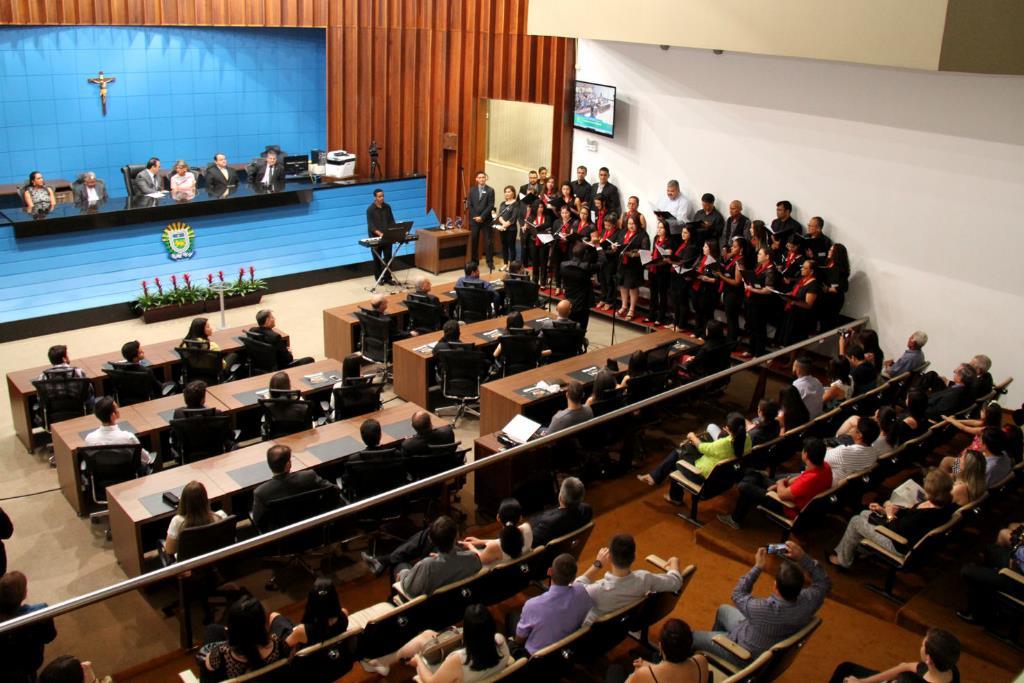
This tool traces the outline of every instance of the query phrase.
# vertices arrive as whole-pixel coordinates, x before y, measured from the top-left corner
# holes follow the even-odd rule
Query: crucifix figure
[[[116,81],[116,77],[105,77],[103,71],[99,71],[98,77],[87,79],[89,83],[100,85],[100,91],[99,91],[102,107],[102,112],[105,117],[107,113],[107,85]]]

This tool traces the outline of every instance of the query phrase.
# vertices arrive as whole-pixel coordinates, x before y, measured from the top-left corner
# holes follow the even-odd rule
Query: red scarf
[[[635,236],[638,232],[636,230],[630,231],[627,230],[627,232],[623,238],[622,242],[623,248],[623,253],[621,259],[621,264],[626,264],[629,260],[630,257],[626,256],[625,252],[628,250],[626,247]]]
[[[667,239],[660,237],[656,237],[652,246],[652,261],[648,263],[647,267],[650,272],[655,272],[660,268],[669,265],[663,261],[660,253],[657,248],[667,243]]]
[[[602,208],[597,214],[595,224],[601,227],[604,223],[604,219],[607,212],[607,208]]]
[[[772,266],[771,260],[763,264],[758,265],[755,270],[755,275],[758,276],[762,275],[766,270]],[[749,289],[746,293],[746,297],[749,298],[751,295]]]
[[[694,279],[692,286],[692,291],[700,291],[702,285],[707,284],[700,280],[699,276],[702,275],[708,259],[709,255],[703,255],[697,268],[698,277]]]
[[[812,275],[811,277],[803,278],[796,283],[790,293],[791,296],[795,297],[799,296],[799,290],[812,282],[814,282],[816,278]],[[788,311],[794,309],[795,302],[791,300],[786,303],[785,310]]]
[[[739,257],[733,257],[726,265],[724,269],[726,271],[730,271],[737,262]],[[719,293],[723,292],[726,284],[723,280],[719,280]],[[735,273],[732,274],[735,275]]]
[[[783,270],[788,270],[799,255],[799,252],[793,251],[788,254],[785,260]]]
[[[673,254],[677,257],[681,256],[684,251],[688,245],[688,240],[682,242]]]
[[[604,240],[613,241],[613,237],[614,237],[618,230],[614,226],[605,231],[605,232],[602,236],[600,241],[606,241]]]

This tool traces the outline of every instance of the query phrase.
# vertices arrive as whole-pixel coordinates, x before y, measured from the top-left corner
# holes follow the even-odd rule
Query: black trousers
[[[618,289],[617,280],[618,259],[614,254],[609,256],[604,266],[601,270],[599,279],[602,289],[602,301],[609,305],[614,305],[617,300]]]
[[[668,294],[670,279],[670,274],[668,268],[657,268],[653,271],[648,271],[650,295],[649,316],[657,322],[664,322],[667,318]]]
[[[693,296],[695,316],[695,333],[702,338],[706,333],[706,327],[708,322],[714,318],[714,314],[718,299],[718,295],[717,291],[711,283],[703,283],[699,291],[693,292]]]
[[[547,286],[548,282],[549,269],[551,246],[552,242],[547,244],[531,244],[531,248],[533,267],[532,276],[533,282],[540,284],[542,288]]]
[[[569,319],[578,323],[582,330],[586,331],[589,323],[590,312],[590,306],[581,306],[578,308],[574,305],[569,317]],[[567,293],[566,297],[575,300],[571,297]]]
[[[985,564],[969,564],[962,567],[961,574],[965,584],[968,611],[987,625],[996,619],[996,604],[995,597],[997,592],[1004,592],[1024,600],[1024,592],[1016,582],[999,574],[999,569],[1008,566],[1010,557],[1010,550],[1005,547],[994,545],[987,548]]]
[[[516,250],[517,228],[514,223],[500,233],[501,237],[502,253],[501,255],[506,267],[512,261],[516,259]]]
[[[738,291],[727,287],[723,293],[723,303],[725,311],[727,323],[727,341],[734,342],[738,340],[740,331],[739,319],[742,311],[745,297],[742,289]]]
[[[750,351],[752,355],[757,356],[763,355],[767,352],[768,334],[768,325],[771,314],[771,303],[768,296],[754,294],[747,301],[747,312],[746,316],[747,330],[750,336]]]
[[[673,306],[673,322],[677,327],[681,327],[685,325],[689,316],[690,310],[690,295],[692,291],[690,288],[690,283],[681,276],[677,274],[672,274],[670,284],[671,294]]]
[[[829,679],[829,683],[843,683],[846,677],[851,676],[858,678],[867,678],[880,672],[869,669],[858,664],[846,661],[840,664],[834,671],[831,678]]]
[[[760,505],[781,513],[784,507],[768,495],[768,487],[777,480],[785,478],[791,475],[780,475],[776,480],[772,480],[761,472],[756,470],[749,469],[744,472],[743,478],[738,485],[739,497],[731,516],[736,522],[741,523],[750,511]]]
[[[479,250],[481,237],[484,241],[484,247],[488,266],[493,269],[494,260],[492,232],[492,226],[488,217],[484,217],[484,223],[478,223],[471,219],[470,223],[471,229],[471,259],[479,261],[480,249]]]
[[[378,558],[385,565],[392,568],[397,572],[403,568],[409,567],[436,550],[429,538],[428,527],[414,534],[389,554]]]
[[[373,260],[374,268],[374,273],[375,279],[379,278],[384,269],[384,264],[388,263],[392,255],[392,244],[383,244],[372,248],[375,255]]]

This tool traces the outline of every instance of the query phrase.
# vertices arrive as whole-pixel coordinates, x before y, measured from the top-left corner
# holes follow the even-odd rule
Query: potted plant
[[[194,283],[188,273],[183,275],[180,283],[177,275],[170,275],[171,288],[166,291],[159,277],[154,278],[155,292],[151,290],[147,281],[141,281],[142,293],[132,304],[134,309],[140,311],[145,322],[156,322],[179,317],[196,316],[204,312],[215,312],[220,310],[220,287],[224,287],[225,308],[232,308],[259,303],[267,286],[263,280],[255,278],[254,266],[249,266],[247,275],[245,267],[239,268],[238,278],[232,282],[226,282],[223,271],[218,271],[219,287],[215,282],[213,273],[207,275],[207,286]]]
[[[225,292],[225,309],[257,304],[262,300],[263,290],[268,289],[265,281],[255,278],[255,269],[251,264],[248,269],[248,276],[245,268],[240,266],[237,278]],[[219,299],[210,299],[208,303],[207,311],[219,310]],[[218,275],[223,283],[223,272],[219,270]]]

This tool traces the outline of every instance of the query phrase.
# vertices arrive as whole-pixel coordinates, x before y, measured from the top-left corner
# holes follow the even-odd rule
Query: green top
[[[734,457],[732,439],[731,435],[726,434],[714,442],[703,442],[696,446],[701,455],[694,463],[704,477],[708,477],[715,465],[720,462]],[[748,433],[745,440],[743,451],[744,456],[752,450],[752,442]]]

